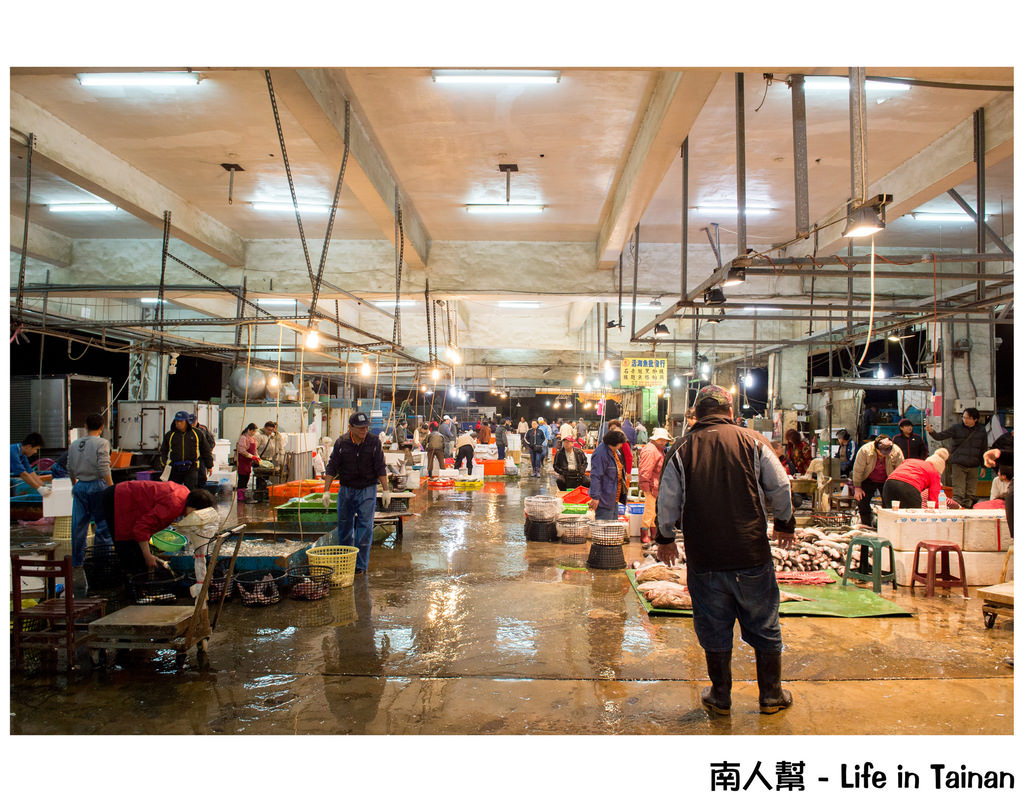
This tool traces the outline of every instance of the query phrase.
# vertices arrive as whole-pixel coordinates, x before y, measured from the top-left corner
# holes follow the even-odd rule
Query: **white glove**
[[[382,490],[381,497],[382,495],[382,500],[383,508],[385,511],[389,510],[391,502],[391,494],[390,490]]]
[[[329,491],[325,489],[325,490],[322,494],[323,505],[325,510],[329,510],[331,503],[331,499]]]
[[[160,480],[164,482],[169,481],[170,476],[172,467],[169,461],[165,466],[160,476]]]
[[[52,491],[51,487],[47,485],[43,485],[37,491],[41,497],[46,497],[50,495]]]

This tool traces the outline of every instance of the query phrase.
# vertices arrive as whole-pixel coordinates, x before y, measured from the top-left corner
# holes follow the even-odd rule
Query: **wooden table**
[[[993,628],[997,615],[1002,615],[1012,620],[1014,603],[1014,583],[1011,581],[984,588],[978,589],[978,595],[984,602],[982,610],[986,628]]]

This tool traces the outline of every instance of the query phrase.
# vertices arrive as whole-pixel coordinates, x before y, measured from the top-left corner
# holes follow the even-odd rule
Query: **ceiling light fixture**
[[[198,85],[200,81],[200,74],[193,72],[147,72],[145,73],[81,73],[77,75],[80,85],[87,86],[126,87],[181,86]]]
[[[585,379],[582,373],[578,373],[576,377],[576,384],[579,385],[583,385],[585,380]]]
[[[295,207],[290,203],[258,202],[253,202],[251,205],[253,209],[257,211],[294,213]],[[330,206],[319,204],[303,204],[299,203],[298,207],[299,213],[320,214],[327,214],[330,210]]]
[[[730,286],[734,286],[745,282],[746,278],[746,267],[734,266],[729,268],[726,279],[722,283],[722,287]]]
[[[143,297],[139,299],[140,303],[149,305],[162,304],[166,304],[168,300],[163,300],[156,298]]]
[[[885,229],[885,206],[892,201],[892,195],[878,195],[871,199],[851,208],[842,235],[847,238],[853,238],[871,235]]]
[[[308,332],[304,341],[305,348],[309,350],[314,350],[318,348],[319,344],[319,335],[317,331],[313,330]]]
[[[480,69],[436,69],[431,71],[434,83],[463,84],[557,84],[560,80],[561,71],[553,70],[502,70]]]
[[[280,378],[276,375],[271,375],[268,380],[268,385],[273,388],[274,387],[278,387],[280,383]]]
[[[465,208],[469,214],[496,214],[525,215],[538,214],[544,211],[545,206],[540,204],[466,204]]]
[[[719,287],[714,287],[704,292],[704,303],[710,305],[723,305],[727,300],[723,290]]]
[[[378,307],[385,308],[393,307],[396,303],[392,300],[384,300],[380,301],[374,301],[373,304]],[[403,307],[413,306],[417,303],[415,300],[409,299],[398,300],[398,306]]]
[[[279,298],[255,298],[254,302],[263,306],[291,306],[299,303],[297,299]]]
[[[55,213],[89,213],[98,212],[105,213],[114,212],[118,210],[117,206],[113,204],[104,202],[83,202],[81,203],[56,203],[47,205],[48,211]]]
[[[670,335],[670,331],[667,325],[663,323],[659,323],[655,326],[654,333],[654,337],[662,337]]]
[[[680,387],[682,382],[680,375],[674,375],[672,382],[673,387]]]
[[[439,369],[435,367],[432,369],[431,374],[432,380],[436,382],[440,377],[441,373]]]
[[[975,218],[965,212],[961,213],[953,212],[931,212],[924,211],[920,212],[912,212],[910,216],[916,221],[930,223],[942,223],[946,222],[971,224],[975,223]],[[986,214],[985,219],[986,221],[990,219],[990,215]]]
[[[501,308],[528,309],[534,309],[541,308],[542,304],[540,302],[528,301],[499,301],[497,305]]]

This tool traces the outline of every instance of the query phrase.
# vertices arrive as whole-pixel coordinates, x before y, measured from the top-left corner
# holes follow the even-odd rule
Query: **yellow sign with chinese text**
[[[667,385],[667,358],[653,357],[630,357],[621,360],[619,387],[658,387]]]

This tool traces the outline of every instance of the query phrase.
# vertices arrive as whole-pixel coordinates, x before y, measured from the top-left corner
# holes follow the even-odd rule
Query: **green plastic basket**
[[[563,514],[585,514],[589,509],[589,505],[585,504],[564,504],[562,510]]]
[[[164,529],[151,536],[150,540],[150,544],[165,553],[175,553],[181,551],[188,543],[188,538],[181,534],[171,529]]]

